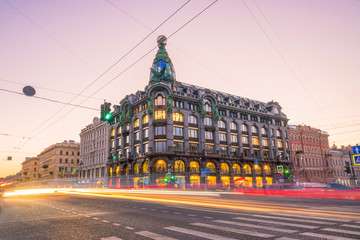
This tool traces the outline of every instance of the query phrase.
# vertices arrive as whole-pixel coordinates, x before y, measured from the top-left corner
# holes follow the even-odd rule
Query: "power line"
[[[73,106],[77,106],[81,108],[93,110],[98,111],[100,110],[97,108],[88,107],[79,105],[79,106],[75,104],[67,103],[56,100],[51,99],[42,97],[34,96],[33,96],[30,98],[34,98],[43,100],[52,102],[57,103],[59,103],[65,105]],[[11,93],[19,95],[21,95],[23,96],[24,94],[20,92],[17,92],[5,89],[0,88],[0,91],[2,91]]]

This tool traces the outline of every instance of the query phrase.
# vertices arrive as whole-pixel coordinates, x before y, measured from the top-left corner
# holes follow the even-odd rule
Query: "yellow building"
[[[39,167],[40,169],[39,162],[40,162],[38,157],[33,157],[31,158],[26,158],[26,160],[22,163],[21,180],[22,181],[30,181],[39,179]]]

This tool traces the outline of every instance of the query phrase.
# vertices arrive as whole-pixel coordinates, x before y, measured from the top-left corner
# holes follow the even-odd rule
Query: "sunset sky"
[[[171,36],[168,40],[167,50],[175,68],[177,81],[183,82],[265,102],[273,100],[279,102],[292,124],[305,124],[329,132],[329,144],[344,145],[360,143],[360,0],[219,0],[187,25],[181,28],[187,22],[211,4],[213,0],[172,1],[164,0],[138,0],[134,1],[102,0],[0,0],[0,158],[0,177],[19,172],[24,158],[36,156],[49,145],[67,140],[80,141],[79,134],[82,128],[91,123],[94,117],[100,115],[100,105],[105,99],[115,105],[127,95],[143,89],[148,84],[151,65],[157,49],[142,57],[156,46],[157,35]],[[184,4],[180,10],[108,72],[99,78],[107,69],[120,59]],[[32,85],[36,90],[36,98],[22,95],[23,86]],[[61,104],[70,102],[74,105],[80,104],[82,108]],[[12,155],[12,161],[5,160]]]

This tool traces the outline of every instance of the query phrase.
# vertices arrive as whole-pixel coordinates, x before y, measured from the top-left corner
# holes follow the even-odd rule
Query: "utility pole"
[[[351,172],[351,181],[352,179],[354,186],[355,184],[355,180],[356,178],[354,169],[354,165],[351,153],[351,151],[349,151],[350,162],[351,170],[352,174]]]

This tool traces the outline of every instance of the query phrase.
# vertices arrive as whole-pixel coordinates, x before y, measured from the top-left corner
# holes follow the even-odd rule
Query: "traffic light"
[[[101,105],[101,120],[104,121],[110,121],[112,120],[111,107],[110,109],[111,103],[103,102],[105,103]]]
[[[291,178],[291,173],[289,169],[285,169],[284,172],[288,180],[289,179]]]
[[[344,166],[345,170],[346,173],[351,174],[351,170],[350,167],[349,162],[346,161]]]
[[[168,184],[168,178],[166,176],[164,179],[165,184]]]

